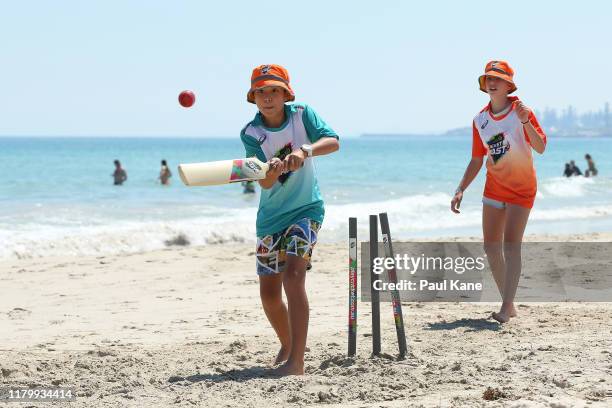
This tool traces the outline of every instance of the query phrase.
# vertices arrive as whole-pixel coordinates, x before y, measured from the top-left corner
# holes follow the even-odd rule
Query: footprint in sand
[[[21,308],[17,307],[7,313],[7,314],[10,319],[17,320],[24,319],[30,315],[31,311]]]
[[[182,324],[189,323],[189,321],[181,319],[176,319],[171,321],[172,324]]]

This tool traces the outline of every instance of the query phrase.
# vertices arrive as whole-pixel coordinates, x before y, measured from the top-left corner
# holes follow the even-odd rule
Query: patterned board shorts
[[[308,269],[310,269],[310,260],[313,249],[317,241],[317,235],[320,228],[321,224],[308,218],[304,218],[291,225],[283,231],[270,235],[258,237],[257,244],[257,275],[262,276],[278,274],[284,270],[287,255],[298,256],[308,261]]]

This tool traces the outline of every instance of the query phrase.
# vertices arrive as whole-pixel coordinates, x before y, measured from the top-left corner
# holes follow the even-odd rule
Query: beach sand
[[[0,261],[0,387],[74,387],[78,397],[71,407],[192,407],[252,407],[324,405],[330,407],[502,407],[595,407],[612,405],[612,303],[518,303],[519,317],[502,327],[488,317],[499,305],[491,303],[405,303],[403,308],[410,355],[405,360],[397,361],[397,344],[390,303],[381,303],[383,356],[371,358],[370,304],[359,302],[358,356],[346,358],[348,277],[346,245],[319,243],[306,281],[311,309],[305,377],[268,378],[264,376],[279,347],[260,305],[252,245],[212,245],[204,247],[176,247],[147,253],[92,257],[69,257]],[[612,234],[586,234],[582,235],[528,237],[534,241],[612,241]],[[65,403],[27,404],[18,406],[61,406]],[[489,387],[492,402],[482,398]]]

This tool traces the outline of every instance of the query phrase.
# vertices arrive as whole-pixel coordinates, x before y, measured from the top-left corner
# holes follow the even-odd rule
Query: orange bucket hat
[[[275,64],[267,64],[265,65],[260,65],[253,70],[251,78],[251,87],[247,94],[247,101],[251,103],[255,103],[254,92],[256,90],[268,86],[278,86],[283,88],[289,93],[289,101],[295,101],[295,95],[290,85],[289,75],[287,70],[282,66]]]
[[[506,61],[491,61],[486,64],[485,69],[485,73],[478,78],[480,90],[486,93],[485,79],[487,76],[491,76],[499,78],[505,81],[510,83],[512,87],[509,94],[517,90],[517,88],[513,80],[514,71]]]

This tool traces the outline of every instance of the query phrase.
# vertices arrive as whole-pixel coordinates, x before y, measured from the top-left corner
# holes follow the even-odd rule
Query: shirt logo
[[[282,162],[293,150],[291,142],[288,142],[284,147],[277,151],[277,153],[273,156],[279,158]],[[292,172],[286,172],[288,173],[281,174],[278,179],[278,181],[282,184],[284,184],[288,178],[292,175]]]
[[[489,152],[495,165],[510,149],[510,145],[506,139],[504,133],[500,133],[491,137],[487,142],[489,148]]]
[[[489,122],[488,119],[481,125],[481,129],[483,129],[484,130],[486,126],[487,126]]]

